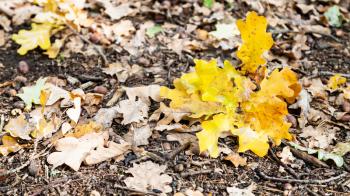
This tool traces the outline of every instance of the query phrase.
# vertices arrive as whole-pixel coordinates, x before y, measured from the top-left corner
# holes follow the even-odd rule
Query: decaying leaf
[[[81,97],[75,97],[73,101],[74,105],[74,107],[72,108],[70,108],[66,111],[67,115],[73,122],[78,123],[80,117],[81,111]]]
[[[130,143],[134,146],[146,145],[149,144],[148,138],[152,135],[152,130],[151,130],[149,125],[144,125],[139,127],[131,126],[130,129],[128,133],[124,135],[125,140]]]
[[[164,173],[166,169],[166,165],[159,165],[149,161],[138,164],[134,164],[134,166],[128,170],[127,171],[127,172],[132,174],[133,176],[134,177],[129,177],[124,180],[125,183],[127,187],[146,192],[153,190],[151,189],[155,189],[159,190],[163,193],[169,193],[173,190],[172,189],[169,185],[172,181],[172,180],[171,176],[161,173]]]
[[[337,27],[341,27],[343,20],[343,16],[341,12],[340,11],[339,6],[335,5],[331,7],[324,13],[324,15],[327,19],[328,23],[332,26]]]
[[[2,137],[2,145],[0,145],[0,154],[4,156],[6,156],[11,153],[19,151],[22,147],[21,145],[17,143],[16,139],[10,136],[6,135]]]
[[[59,139],[55,145],[55,149],[59,152],[54,152],[48,155],[47,159],[48,163],[53,165],[53,169],[63,164],[65,164],[72,168],[73,170],[78,171],[82,162],[86,159],[90,152],[98,147],[103,147],[105,140],[106,136],[106,132],[101,132],[97,133],[93,132],[85,135],[79,138],[71,137],[67,137]]]
[[[46,78],[41,78],[37,80],[35,85],[33,86],[27,87],[23,87],[23,93],[18,94],[17,96],[21,98],[24,102],[26,105],[26,110],[30,110],[32,106],[33,102],[35,104],[40,104],[40,98],[41,92],[44,88],[46,80]]]
[[[107,143],[106,147],[102,146],[98,146],[96,150],[91,150],[85,159],[84,163],[88,165],[92,165],[97,164],[112,158],[120,156],[127,152],[130,148],[131,146],[130,144],[125,142],[120,144],[118,144],[111,141]]]
[[[122,124],[129,124],[133,122],[138,122],[136,123],[143,121],[148,115],[148,109],[149,111],[148,105],[143,102],[140,100],[136,101],[128,100],[123,100],[119,102],[119,108],[116,110],[120,113],[123,114],[123,119]]]
[[[31,127],[23,114],[21,114],[16,118],[10,119],[10,120],[6,126],[5,125],[4,130],[8,132],[14,137],[18,137],[22,139],[29,140],[31,140],[30,134],[33,130],[32,125]]]
[[[229,196],[253,196],[255,195],[251,192],[256,189],[256,188],[255,184],[251,184],[251,185],[244,189],[242,189],[235,187],[227,187],[227,189],[226,189],[229,194]]]

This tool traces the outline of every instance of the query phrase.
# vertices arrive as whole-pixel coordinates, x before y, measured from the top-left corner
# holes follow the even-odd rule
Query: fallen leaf
[[[27,87],[23,87],[22,89],[23,91],[24,92],[16,95],[21,98],[24,102],[26,105],[25,109],[28,110],[30,110],[32,106],[32,103],[36,104],[40,104],[40,98],[41,92],[44,88],[46,80],[46,78],[39,78],[34,86]]]
[[[65,38],[61,38],[63,39],[56,39],[54,43],[50,48],[48,48],[46,52],[43,53],[47,55],[48,55],[49,58],[56,58],[65,42]]]
[[[117,118],[118,112],[119,107],[117,106],[109,108],[102,108],[98,111],[94,117],[94,121],[99,124],[104,125],[102,126],[106,128],[111,127],[114,118],[115,120],[116,116]]]
[[[144,125],[139,127],[133,126],[131,126],[129,132],[123,136],[127,142],[137,147],[138,146],[145,145],[149,144],[148,138],[152,135],[152,131],[149,126],[150,125]]]
[[[131,147],[131,145],[125,142],[125,143],[118,144],[111,141],[109,142],[108,142],[106,147],[100,146],[98,146],[96,150],[91,150],[85,159],[84,163],[87,165],[92,165],[97,164],[112,158],[115,157],[120,156],[127,152]]]
[[[55,85],[50,83],[46,83],[44,87],[44,89],[49,91],[50,93],[49,97],[46,103],[47,107],[48,106],[52,105],[61,99],[68,101],[71,99],[70,94],[69,92]]]
[[[341,76],[340,74],[336,74],[330,78],[327,85],[329,89],[330,88],[333,91],[338,90],[342,85],[346,84],[346,78]]]
[[[18,151],[23,148],[22,147],[21,145],[17,143],[16,139],[10,136],[6,135],[5,134],[2,138],[2,145],[0,145],[0,154],[4,155],[2,156],[7,156],[8,154],[13,153]]]
[[[81,111],[81,97],[75,97],[73,100],[74,106],[73,108],[69,108],[66,112],[67,115],[73,122],[78,123],[80,117]]]
[[[21,30],[16,34],[13,35],[12,38],[16,43],[21,45],[21,46],[17,51],[20,55],[24,55],[30,50],[32,50],[39,46],[40,46],[41,49],[46,50],[50,48],[51,47],[50,36],[51,36],[52,24],[48,23],[38,24],[32,23],[32,29],[30,30]]]
[[[252,184],[247,187],[243,189],[242,189],[235,187],[227,187],[226,189],[229,195],[230,196],[254,196],[253,192],[252,191],[256,189],[255,184]]]
[[[319,78],[311,80],[311,86],[306,89],[311,93],[314,98],[321,98],[325,100],[326,100],[327,96],[327,94],[325,90],[326,90],[326,86],[324,85],[323,84],[321,80],[319,79],[321,78]]]
[[[121,123],[125,125],[125,124],[129,124],[133,122],[139,123],[140,122],[144,121],[144,119],[148,116],[148,112],[149,108],[147,104],[140,100],[135,101],[129,100],[123,100],[119,102],[118,106],[117,111],[123,115],[123,120]]]
[[[154,26],[147,29],[146,31],[146,35],[151,38],[155,37],[157,34],[163,31],[162,27],[159,25],[154,25]]]
[[[240,34],[240,33],[235,22],[227,24],[223,23],[221,24],[219,23],[215,25],[216,29],[216,31],[213,31],[209,33],[211,35],[218,39],[230,39]]]
[[[237,20],[237,27],[241,33],[242,41],[243,42],[237,53],[237,56],[243,63],[242,71],[247,71],[251,73],[255,72],[259,65],[265,65],[266,61],[262,56],[263,53],[271,48],[274,42],[273,41],[271,33],[267,33],[266,30],[267,26],[267,22],[266,18],[262,16],[258,16],[256,12],[248,12],[246,17],[246,21],[241,20]]]
[[[299,134],[299,136],[307,139],[308,143],[308,147],[312,148],[316,147],[318,148],[325,149],[332,143],[334,139],[336,139],[335,135],[336,131],[336,128],[332,128],[325,126],[320,125],[322,126],[318,126],[315,128],[311,126],[308,126],[303,129],[301,134]]]
[[[68,137],[62,138],[57,141],[55,145],[55,149],[59,152],[54,152],[48,155],[47,160],[48,163],[53,165],[53,169],[63,164],[67,165],[75,171],[78,171],[82,163],[92,150],[100,146],[104,146],[105,137],[106,133],[97,133],[93,132],[80,137],[82,138]]]
[[[14,137],[18,137],[25,140],[31,140],[30,134],[33,130],[33,128],[28,122],[23,114],[22,114],[17,117],[10,120],[6,126],[5,125],[4,130],[8,132]]]
[[[280,159],[281,157],[281,162],[285,164],[289,164],[294,163],[292,162],[296,159],[293,155],[290,150],[290,148],[291,147],[288,146],[284,147],[282,151],[279,155]]]
[[[127,170],[127,173],[131,173],[134,177],[129,177],[124,180],[125,183],[127,187],[146,192],[150,191],[154,189],[160,190],[163,193],[168,193],[172,192],[172,188],[168,185],[172,182],[172,180],[171,176],[161,173],[164,173],[166,169],[166,165],[159,165],[152,162],[151,161],[147,161],[139,164],[133,164],[135,165],[131,168]]]
[[[150,99],[151,98],[155,101],[160,102],[162,99],[159,94],[160,90],[160,86],[158,85],[147,85],[149,86],[131,87],[133,88],[123,87],[127,95],[130,100],[136,100],[136,98],[140,99],[141,101],[149,106],[151,104]]]
[[[231,153],[224,158],[226,160],[230,161],[236,168],[240,166],[246,166],[247,164],[247,159],[246,157],[242,157],[237,153],[233,153],[235,152]]]
[[[338,142],[334,148],[333,147],[332,153],[336,154],[340,156],[344,156],[345,155],[349,152],[350,152],[350,142]]]
[[[335,6],[330,7],[324,14],[329,24],[334,27],[341,27],[343,20],[343,16],[341,12],[340,11],[339,7],[337,5],[333,5]]]

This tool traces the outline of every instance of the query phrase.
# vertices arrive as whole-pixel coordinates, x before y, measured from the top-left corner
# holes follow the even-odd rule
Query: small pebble
[[[90,34],[90,41],[96,44],[98,44],[100,42],[101,38],[101,34],[96,32],[92,34]]]
[[[29,67],[26,61],[20,61],[18,65],[18,69],[20,73],[25,74],[29,72]]]
[[[26,83],[27,82],[27,78],[23,76],[16,76],[14,79],[15,82]]]
[[[113,78],[109,81],[110,85],[114,86],[112,85],[115,85],[117,82],[117,80]]]
[[[94,92],[96,93],[103,94],[107,94],[108,90],[106,87],[102,86],[97,86],[94,88]]]
[[[289,183],[285,183],[284,186],[284,190],[290,190],[294,187]]]
[[[40,173],[40,165],[35,161],[31,161],[30,165],[28,167],[28,171],[31,176],[38,176]]]
[[[349,101],[345,100],[344,99],[342,106],[343,111],[346,112],[350,112],[350,105]]]
[[[336,34],[339,38],[340,37],[344,35],[344,31],[340,30],[336,30]]]
[[[177,172],[182,172],[184,169],[184,165],[183,164],[179,164],[174,166],[174,170]]]

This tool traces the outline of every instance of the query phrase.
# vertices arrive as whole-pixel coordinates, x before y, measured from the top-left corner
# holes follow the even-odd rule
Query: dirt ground
[[[93,91],[95,86],[105,86],[109,91],[104,99],[103,107],[113,94],[118,85],[131,87],[136,86],[153,84],[155,80],[153,72],[147,72],[148,68],[154,65],[161,65],[162,70],[161,75],[165,82],[160,85],[171,86],[174,79],[190,69],[193,64],[193,58],[209,59],[216,56],[233,59],[230,55],[236,50],[222,51],[212,48],[204,51],[185,53],[180,56],[163,47],[157,48],[156,56],[149,54],[128,58],[130,64],[136,63],[143,67],[146,71],[145,77],[129,77],[125,83],[117,83],[113,77],[102,72],[103,61],[99,55],[85,57],[84,53],[61,59],[48,59],[39,48],[22,57],[16,53],[18,46],[10,40],[10,47],[0,48],[0,61],[4,66],[0,73],[0,84],[18,80],[18,76],[23,76],[28,80],[24,82],[15,82],[16,85],[0,86],[0,115],[4,114],[7,120],[11,115],[11,111],[17,108],[23,109],[24,105],[19,98],[11,94],[13,89],[17,91],[41,77],[54,76],[64,80],[71,76],[77,78],[80,83],[95,82],[86,91]],[[282,178],[294,177],[291,173],[285,172],[281,174],[280,169],[284,165],[276,158],[276,152],[281,150],[284,145],[272,148],[267,157],[259,158],[251,152],[241,154],[247,158],[248,165],[236,168],[222,156],[214,159],[196,155],[187,155],[181,151],[174,159],[168,160],[164,157],[180,145],[176,142],[170,142],[166,140],[165,133],[161,132],[158,137],[151,138],[149,145],[145,146],[146,150],[155,154],[164,159],[165,163],[155,157],[149,159],[168,166],[167,172],[173,179],[171,186],[175,192],[190,188],[207,194],[218,195],[227,195],[226,188],[233,185],[240,188],[244,188],[255,182],[257,188],[253,191],[257,195],[288,195],[288,191],[292,191],[292,195],[350,195],[350,188],[345,186],[340,181],[333,181],[323,184],[296,182],[286,182],[264,178],[264,176]],[[74,172],[69,167],[64,166],[51,170],[43,155],[27,166],[8,176],[0,177],[0,195],[99,195],[140,195],[144,194],[125,187],[123,180],[131,174],[124,173],[132,164],[141,160],[131,151],[122,162],[112,160],[93,166],[82,166],[78,172]],[[316,37],[311,33],[307,33],[307,42],[310,49],[304,53],[304,61],[290,61],[294,70],[300,77],[309,76],[328,78],[330,72],[337,73],[350,74],[350,57],[349,53],[350,47],[350,24],[335,30],[343,32],[340,36],[332,37],[324,35]],[[315,179],[320,180],[337,176],[345,172],[347,168],[338,168],[333,164],[328,164],[329,168],[316,166],[306,162],[297,173],[302,180]],[[27,162],[34,152],[33,144],[8,157],[0,157],[0,170],[6,171],[17,168]],[[127,18],[140,24],[144,18],[156,20],[161,24],[167,22],[179,25],[187,24],[193,10],[189,8],[188,13],[178,17],[168,17],[163,13],[146,16],[135,15]],[[111,48],[105,48],[105,54],[109,62],[113,62],[123,56],[128,56],[126,51],[117,52]],[[290,41],[294,33],[273,34],[277,42]],[[242,17],[249,7],[242,3],[231,14],[237,17]],[[129,127],[113,124],[112,129],[113,134],[121,135],[127,132]],[[218,142],[231,148],[235,148],[237,143],[236,138],[228,137]],[[20,61],[26,61],[29,66],[29,72],[24,74],[18,71],[18,65]],[[287,55],[276,44],[271,52],[278,55]],[[349,134],[344,133],[338,137],[339,141],[345,141],[349,140]],[[350,155],[346,155],[343,160],[350,165]],[[68,83],[66,89],[73,89],[78,87]],[[46,147],[39,144],[37,151],[42,151]],[[152,195],[159,195],[159,190],[152,190]],[[214,27],[207,25],[202,27],[209,30]],[[319,105],[318,100],[313,100],[312,105]],[[290,111],[293,115],[297,116],[299,111]],[[172,1],[173,4],[180,4],[182,1]],[[298,129],[294,129],[290,132],[299,133]],[[89,116],[85,111],[82,116]],[[153,108],[157,108],[154,102]]]

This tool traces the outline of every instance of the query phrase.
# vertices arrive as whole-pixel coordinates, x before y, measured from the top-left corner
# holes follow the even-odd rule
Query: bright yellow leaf
[[[241,34],[241,37],[243,42],[239,49],[237,53],[237,57],[243,62],[242,71],[246,71],[250,73],[254,73],[259,66],[265,64],[266,60],[262,56],[264,52],[269,50],[272,46],[274,42],[273,41],[271,34],[266,32],[267,22],[266,18],[262,16],[258,16],[256,12],[248,12],[245,23],[243,20],[237,20],[237,26]]]
[[[41,49],[45,50],[49,48],[50,48],[51,44],[50,39],[51,34],[50,33],[52,29],[52,24],[46,24],[48,23],[41,24],[37,24],[33,23],[32,25],[32,29],[30,30],[21,30],[16,34],[13,35],[12,38],[16,43],[21,45],[21,46],[17,51],[20,55],[24,55],[30,50],[32,50],[39,46],[40,46]]]
[[[13,152],[16,152],[23,148],[22,147],[21,145],[17,143],[16,139],[10,136],[6,135],[2,137],[2,145],[0,145],[0,154],[4,155],[2,156],[7,156],[9,154]]]
[[[330,78],[328,82],[328,87],[332,90],[334,91],[335,90],[339,89],[341,85],[345,84],[346,82],[346,78],[341,76],[340,74],[336,74]]]
[[[263,133],[259,133],[255,131],[248,127],[241,127],[243,128],[231,130],[233,134],[238,136],[239,138],[239,147],[238,152],[244,152],[248,150],[250,150],[260,157],[262,157],[266,155],[269,148],[267,135]]]
[[[56,39],[54,43],[44,54],[46,54],[50,57],[48,58],[56,58],[60,51],[60,50],[64,43],[64,39]]]

